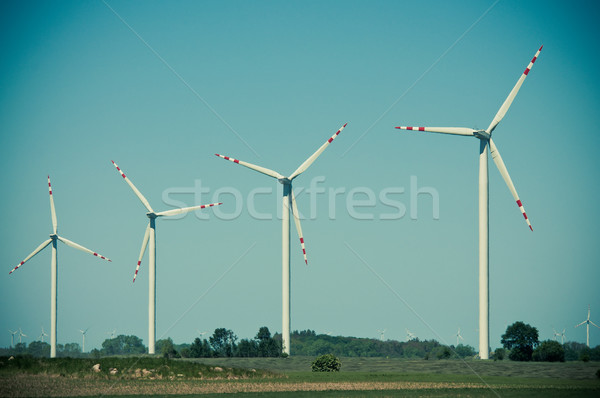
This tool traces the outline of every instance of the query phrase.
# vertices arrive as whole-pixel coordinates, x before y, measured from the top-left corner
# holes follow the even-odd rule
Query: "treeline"
[[[386,357],[422,359],[446,359],[454,357],[472,357],[476,355],[473,347],[461,344],[456,347],[452,346],[445,346],[434,340],[425,340],[421,341],[417,338],[404,342],[392,340],[383,341],[378,339],[334,336],[321,334],[317,335],[313,330],[293,331],[291,337],[291,355],[316,356],[330,353],[341,357]]]
[[[157,341],[156,348],[158,353],[165,357],[172,358],[182,357],[187,358],[239,357],[280,357],[285,355],[282,352],[282,341],[280,335],[271,336],[268,327],[261,327],[256,336],[252,339],[241,339],[238,344],[237,337],[233,331],[223,328],[217,328],[209,339],[205,339],[195,338],[193,342],[189,345],[175,345],[170,338]]]

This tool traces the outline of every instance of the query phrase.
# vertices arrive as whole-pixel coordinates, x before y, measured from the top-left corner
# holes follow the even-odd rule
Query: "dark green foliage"
[[[242,339],[237,346],[236,357],[258,357],[259,355],[258,343],[254,340]]]
[[[192,344],[189,349],[191,358],[206,358],[213,357],[213,352],[207,340],[206,339],[200,340],[200,338],[196,338]]]
[[[492,357],[494,361],[499,360],[503,360],[506,356],[506,350],[503,348],[498,348],[492,353]]]
[[[556,341],[548,340],[542,342],[533,352],[532,357],[534,361],[561,362],[565,362],[565,351],[562,345]]]
[[[143,340],[138,337],[133,335],[128,336],[124,335],[120,335],[111,339],[106,339],[102,344],[101,355],[106,356],[136,354],[141,354],[146,352],[146,348],[143,344]]]
[[[600,380],[600,369],[598,369],[596,373],[597,378],[599,378]]]
[[[32,356],[35,357],[48,357],[50,356],[50,352],[51,348],[49,344],[45,342],[35,341],[30,343],[27,349],[27,354]]]
[[[565,352],[565,361],[576,361],[580,359],[581,352],[588,349],[586,345],[582,343],[574,342],[567,342],[563,345]],[[600,349],[600,346],[596,347]]]
[[[538,344],[538,332],[536,328],[519,321],[507,327],[506,331],[502,336],[501,343],[503,344],[504,348],[510,350],[509,359],[516,361],[530,361],[532,358],[533,350]]]
[[[271,337],[271,333],[267,327],[261,327],[255,337],[255,339],[258,345],[257,348],[257,352],[259,357],[277,357],[281,356],[282,352],[282,341],[280,337],[276,339],[275,337]]]
[[[220,357],[232,357],[235,351],[236,345],[237,336],[230,330],[223,328],[217,328],[209,339],[210,344],[212,347],[215,356]]]
[[[476,354],[474,348],[468,345],[459,344],[454,350],[456,354],[459,358],[474,357]]]
[[[180,356],[175,349],[172,339],[170,338],[158,340],[156,343],[156,351],[160,353],[163,357],[168,358],[176,358]]]
[[[341,367],[341,361],[337,357],[332,354],[325,354],[320,356],[313,361],[311,366],[313,372],[338,372]]]

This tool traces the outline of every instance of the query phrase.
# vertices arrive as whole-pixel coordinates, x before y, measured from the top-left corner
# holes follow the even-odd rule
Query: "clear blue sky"
[[[567,340],[585,342],[585,329],[573,326],[585,319],[588,304],[592,304],[592,320],[600,322],[598,243],[598,133],[593,130],[600,106],[597,45],[599,8],[595,2],[499,1],[364,2],[346,1],[319,2],[106,1],[113,11],[103,2],[4,2],[0,11],[0,154],[3,220],[0,235],[1,291],[0,346],[10,345],[8,329],[23,328],[29,342],[50,327],[50,249],[45,250],[12,275],[7,273],[52,232],[45,175],[51,174],[61,235],[114,259],[109,264],[59,243],[59,343],[82,341],[78,329],[90,327],[85,348],[99,347],[109,330],[141,336],[147,345],[147,254],[135,285],[131,282],[146,223],[145,210],[109,162],[114,158],[157,210],[169,210],[174,199],[189,204],[225,201],[219,213],[207,209],[208,221],[194,216],[157,222],[157,337],[170,336],[177,342],[191,342],[197,332],[225,327],[248,339],[262,326],[281,331],[281,221],[252,218],[247,198],[254,188],[261,188],[251,208],[275,216],[281,190],[276,181],[213,156],[219,152],[289,174],[346,121],[349,126],[295,184],[309,259],[306,267],[292,224],[292,329],[377,338],[377,329],[387,329],[386,338],[404,340],[406,327],[422,339],[436,338],[451,344],[459,326],[467,344],[477,347],[477,203],[478,141],[468,138],[395,131],[397,125],[486,127],[541,43],[545,48],[494,137],[535,229],[530,232],[494,164],[490,161],[490,309],[491,348],[497,347],[506,325],[520,319],[539,328],[541,339],[552,338],[552,329],[566,329]],[[374,192],[376,205],[356,208],[356,213],[374,215],[372,220],[359,219],[346,210],[346,200],[355,191]],[[439,219],[434,219],[431,195],[418,195],[417,209],[411,201],[411,177],[439,194]],[[387,195],[407,209],[405,216],[388,221],[381,216],[399,211],[378,199],[386,188],[399,193]],[[314,205],[304,190],[316,177],[326,177]],[[199,199],[192,194],[198,183],[210,190]],[[591,330],[591,345],[600,344],[600,329]],[[411,306],[432,328],[427,327],[399,297]],[[392,286],[392,292],[370,269]]]

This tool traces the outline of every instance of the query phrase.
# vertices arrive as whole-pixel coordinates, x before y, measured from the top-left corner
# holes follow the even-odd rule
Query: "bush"
[[[562,345],[556,341],[548,340],[541,343],[533,352],[532,356],[534,361],[561,362],[565,362],[565,351]]]
[[[341,361],[337,357],[332,354],[327,354],[317,357],[312,363],[312,372],[336,372],[340,370],[341,366]]]
[[[598,369],[596,373],[597,378],[600,378],[600,369]]]
[[[492,356],[494,361],[499,360],[503,360],[506,356],[506,350],[503,348],[498,348],[493,352]]]

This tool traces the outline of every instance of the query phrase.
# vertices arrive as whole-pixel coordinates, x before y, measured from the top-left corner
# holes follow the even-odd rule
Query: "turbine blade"
[[[587,321],[588,320],[584,321],[579,324],[575,326],[575,328],[585,324]]]
[[[124,173],[115,162],[111,160],[111,161],[116,168],[124,179],[134,192],[139,199],[149,212],[154,212],[146,198],[140,192],[126,176]]]
[[[347,122],[331,136],[320,148],[303,163],[296,169],[288,179],[292,180],[308,169],[312,163],[316,160],[327,147],[341,132],[347,125]]]
[[[138,260],[133,280],[134,283],[135,281],[140,267],[141,261],[145,252],[149,239],[150,231],[151,227],[149,223],[146,229],[145,234],[143,240],[142,246]]]
[[[467,136],[474,136],[477,131],[473,129],[469,128],[453,127],[423,127],[403,126],[399,126],[395,129],[429,132],[447,134]]]
[[[57,238],[62,242],[74,248],[93,255],[107,261],[112,262],[112,260],[108,259],[108,258],[97,253],[80,245],[65,238],[58,236]]]
[[[589,323],[598,328],[600,328],[599,326],[594,323],[594,322],[590,320]]]
[[[537,52],[521,76],[500,108],[486,131],[491,134],[493,131],[503,118],[507,112],[517,94],[521,87],[524,81],[538,57],[543,47],[543,44]]]
[[[297,231],[301,245],[305,262],[307,266],[307,258],[304,240],[300,222],[299,215],[296,203],[295,195],[294,194],[292,189],[291,191],[292,203],[292,211]]]
[[[57,219],[54,202],[53,198],[53,194],[49,174],[48,176],[48,183],[50,202],[53,231],[54,234],[58,233],[57,232]]]
[[[10,274],[20,267],[30,259],[37,254],[52,242],[52,239],[49,239],[45,241],[40,245],[37,248],[15,267],[8,273]]]
[[[210,207],[220,205],[223,203],[211,203],[213,204],[202,205],[184,208],[179,208],[161,212],[157,213],[156,212],[156,216],[172,216],[181,214],[196,210]]]
[[[505,165],[499,152],[492,139],[490,138],[489,142],[490,146],[490,150],[492,158],[515,200],[524,217],[525,220],[531,231],[533,231],[532,226],[529,220],[522,203],[519,197],[512,181]]]
[[[286,178],[275,171],[243,161],[219,154],[214,154],[217,156],[224,159],[244,166],[253,170],[257,171],[261,173],[277,179]]]

